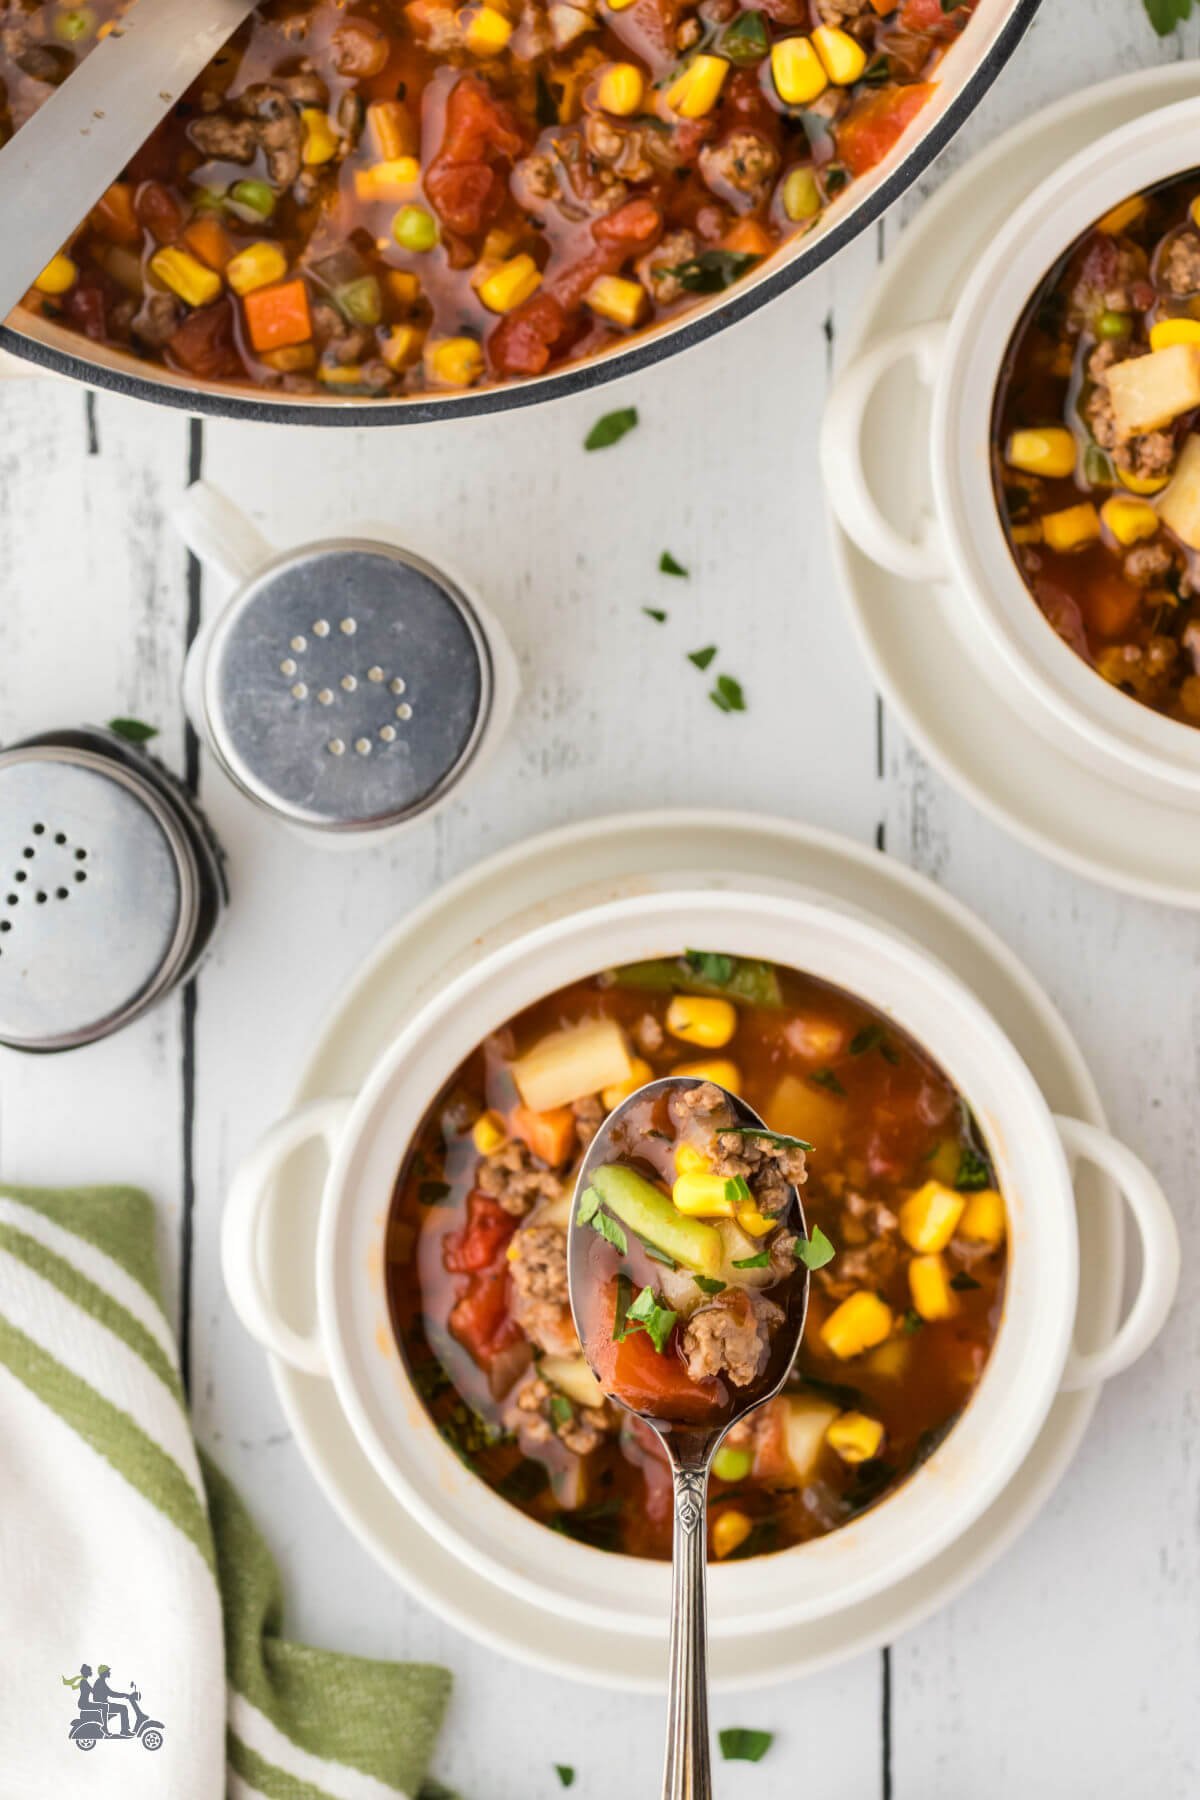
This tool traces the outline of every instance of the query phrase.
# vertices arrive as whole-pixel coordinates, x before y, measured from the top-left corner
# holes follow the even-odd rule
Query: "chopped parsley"
[[[955,1178],[955,1188],[961,1191],[978,1191],[989,1187],[991,1179],[991,1171],[985,1159],[970,1145],[964,1145],[961,1150],[957,1172]]]
[[[707,669],[717,654],[717,646],[709,645],[688,654],[688,660],[702,671]]]
[[[724,1198],[735,1204],[743,1204],[751,1202],[752,1198],[751,1191],[745,1178],[740,1176],[726,1178],[724,1189]]]
[[[808,1238],[796,1237],[793,1247],[795,1256],[809,1271],[815,1271],[827,1265],[834,1257],[836,1253],[832,1242],[818,1225],[814,1225],[811,1234]]]
[[[716,679],[716,684],[709,694],[710,701],[722,711],[728,713],[746,711],[746,705],[742,687],[736,679],[726,674],[719,674]]]
[[[1177,26],[1191,16],[1193,0],[1143,0],[1144,7],[1151,24],[1159,36],[1169,35]],[[945,10],[947,0],[941,0]]]
[[[439,1206],[445,1204],[451,1196],[451,1185],[443,1181],[427,1180],[419,1184],[417,1195],[419,1204],[423,1206]]]
[[[844,1097],[846,1090],[832,1069],[824,1068],[812,1073],[808,1078],[813,1084],[823,1088],[836,1095]]]
[[[736,1133],[744,1138],[748,1137],[768,1142],[782,1148],[797,1148],[806,1152],[814,1151],[814,1145],[798,1137],[777,1133],[765,1128],[734,1125],[727,1127],[721,1127],[722,1131]]]
[[[671,576],[685,578],[689,577],[689,570],[680,564],[670,551],[663,551],[660,557],[659,566],[660,572]]]
[[[773,1742],[774,1734],[768,1731],[750,1728],[732,1727],[720,1731],[719,1736],[720,1749],[724,1760],[758,1762],[764,1757]]]
[[[751,1269],[766,1268],[770,1266],[770,1251],[766,1249],[749,1258],[733,1261],[732,1266],[738,1269]]]
[[[661,623],[666,622],[668,616],[665,610],[644,606],[640,609],[648,617],[656,622]]]
[[[719,249],[701,251],[695,258],[673,266],[655,268],[654,273],[672,276],[681,288],[692,293],[716,293],[728,288],[761,259],[758,255]]]
[[[911,1335],[923,1328],[924,1320],[914,1308],[910,1307],[906,1310],[902,1320],[902,1329],[905,1335]]]
[[[589,1221],[593,1229],[616,1249],[622,1257],[628,1253],[628,1243],[625,1231],[619,1223],[602,1210],[597,1210]]]
[[[108,721],[108,730],[129,743],[140,744],[148,741],[159,735],[159,729],[132,717],[116,717]]]
[[[591,428],[584,441],[585,450],[592,451],[608,447],[618,442],[640,422],[636,407],[629,407],[614,411],[602,416]]]
[[[635,1233],[642,1248],[650,1259],[672,1270],[676,1270],[678,1265],[675,1259],[639,1233]]]
[[[554,1767],[560,1783],[563,1788],[570,1788],[575,1782],[575,1770],[571,1765],[555,1764]]]
[[[644,1329],[659,1354],[663,1354],[677,1319],[677,1313],[661,1305],[653,1289],[648,1286],[643,1288],[626,1312],[625,1336],[631,1330],[638,1327]]]
[[[574,1416],[574,1411],[571,1401],[565,1396],[561,1394],[553,1394],[549,1402],[549,1410],[551,1419],[556,1427],[570,1424]]]
[[[965,1271],[958,1271],[951,1277],[949,1285],[952,1289],[960,1292],[978,1290],[982,1284]]]
[[[884,1032],[880,1025],[872,1023],[862,1028],[851,1041],[850,1048],[850,1053],[856,1057],[864,1054],[881,1043],[884,1037]]]
[[[596,1188],[589,1186],[581,1198],[576,1211],[576,1223],[581,1226],[590,1223],[600,1207],[600,1194]]]
[[[727,954],[710,952],[693,949],[686,949],[685,958],[690,970],[700,978],[715,985],[727,985],[731,978],[734,970],[734,959]]]
[[[765,58],[770,48],[767,32],[759,11],[744,11],[721,34],[717,46],[718,52],[739,67],[751,66]]]
[[[696,1285],[706,1294],[711,1296],[725,1291],[726,1284],[714,1278],[698,1274],[694,1274],[692,1278]]]

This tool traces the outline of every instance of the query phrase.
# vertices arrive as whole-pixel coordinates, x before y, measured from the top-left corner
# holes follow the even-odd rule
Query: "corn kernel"
[[[459,24],[463,28],[466,47],[475,55],[485,57],[497,55],[505,49],[512,35],[513,26],[503,13],[488,5],[461,9],[457,16]]]
[[[598,315],[619,326],[630,328],[638,324],[646,305],[647,295],[640,282],[612,275],[602,275],[593,280],[584,296],[585,303]]]
[[[316,364],[316,351],[312,344],[297,344],[259,353],[262,362],[280,373],[294,373],[310,371]]]
[[[596,100],[602,109],[616,116],[632,116],[641,109],[645,91],[645,81],[641,70],[632,63],[611,63],[602,71],[597,85]]]
[[[488,1109],[477,1118],[472,1128],[472,1141],[477,1151],[484,1156],[491,1155],[507,1141],[509,1134],[503,1116],[493,1109]]]
[[[711,1166],[709,1160],[700,1150],[690,1143],[682,1142],[676,1146],[674,1154],[675,1169],[678,1175],[704,1174],[711,1173]]]
[[[753,1465],[753,1455],[749,1450],[726,1444],[721,1446],[714,1457],[712,1465],[712,1474],[718,1479],[727,1483],[741,1482],[750,1475]]]
[[[444,386],[464,388],[472,385],[482,375],[484,368],[484,356],[480,345],[475,339],[463,336],[443,339],[426,349],[425,363],[430,379]]]
[[[396,100],[371,101],[366,110],[367,128],[384,163],[389,163],[405,157],[417,146],[412,118],[403,103]]]
[[[1073,474],[1076,465],[1077,449],[1074,435],[1066,428],[1028,428],[1012,432],[1005,449],[1005,460],[1008,466],[1030,473],[1055,478],[1062,478]]]
[[[899,1226],[901,1234],[912,1249],[922,1254],[938,1252],[944,1249],[954,1234],[966,1205],[965,1197],[935,1180],[927,1182],[904,1201],[899,1210]]]
[[[1101,537],[1100,516],[1092,503],[1084,502],[1044,516],[1041,521],[1044,541],[1053,551],[1070,552],[1081,548]]]
[[[1150,329],[1149,338],[1151,350],[1157,350],[1177,344],[1200,342],[1200,320],[1188,318],[1168,318],[1157,321]]]
[[[729,66],[725,59],[701,53],[693,59],[666,91],[666,104],[682,117],[694,119],[705,115],[713,108],[720,94]]]
[[[994,1248],[998,1247],[1005,1241],[1007,1225],[1006,1212],[1002,1197],[996,1189],[984,1189],[971,1194],[959,1225],[960,1235],[973,1242],[982,1242]]]
[[[634,3],[634,0],[607,0],[609,10],[615,12],[622,11]]]
[[[76,282],[79,272],[78,267],[74,261],[63,252],[55,255],[33,284],[37,291],[50,296],[56,296],[67,292]]]
[[[712,1527],[712,1540],[714,1556],[718,1559],[726,1558],[746,1541],[752,1529],[752,1522],[746,1514],[734,1508],[727,1508],[720,1511],[714,1519]]]
[[[754,1237],[764,1237],[774,1229],[778,1221],[773,1217],[762,1214],[752,1203],[744,1203],[738,1207],[735,1217],[739,1226],[750,1235]]]
[[[832,1354],[842,1360],[853,1358],[883,1342],[891,1333],[893,1318],[891,1308],[875,1293],[860,1289],[843,1301],[827,1319],[821,1329],[821,1339]]]
[[[1010,525],[1009,534],[1012,541],[1016,545],[1040,543],[1043,538],[1041,522],[1035,519],[1025,523]]]
[[[301,109],[301,118],[305,128],[305,138],[302,150],[302,161],[308,165],[319,165],[330,161],[336,154],[339,147],[339,139],[326,113],[319,108],[311,107]]]
[[[693,1217],[734,1217],[740,1202],[728,1190],[732,1185],[730,1178],[712,1172],[678,1175],[672,1187],[672,1201],[679,1211]]]
[[[1159,514],[1146,500],[1113,496],[1106,501],[1100,511],[1101,522],[1120,545],[1128,546],[1156,534],[1160,525]]]
[[[816,216],[820,212],[822,204],[821,194],[813,170],[807,167],[797,167],[792,169],[784,179],[782,193],[782,201],[785,214],[794,223]]]
[[[1161,475],[1149,476],[1139,476],[1118,466],[1116,471],[1119,482],[1128,491],[1141,496],[1149,496],[1159,492],[1167,486],[1171,477],[1169,472]]]
[[[156,252],[150,263],[151,272],[158,280],[192,307],[199,307],[214,301],[222,291],[223,283],[220,275],[186,252],[168,246]]]
[[[840,86],[848,86],[857,81],[866,65],[866,52],[862,45],[848,33],[838,28],[823,25],[814,29],[811,41],[831,82]]]
[[[1096,229],[1108,235],[1119,235],[1143,215],[1146,209],[1146,199],[1140,195],[1136,195],[1114,207],[1098,221]]]
[[[363,384],[363,370],[360,363],[342,364],[323,363],[317,371],[318,379],[327,386],[335,388],[357,388]]]
[[[230,285],[239,296],[282,279],[287,272],[287,257],[277,244],[265,241],[250,245],[232,258],[226,268],[226,277]]]
[[[374,164],[354,172],[354,185],[357,198],[366,202],[404,199],[416,190],[420,176],[420,163],[416,157],[402,156]]]
[[[884,1439],[884,1428],[881,1421],[859,1412],[848,1411],[839,1415],[827,1428],[826,1441],[843,1461],[850,1464],[858,1464],[872,1459],[879,1454]]]
[[[733,1037],[737,1024],[736,1010],[730,1002],[717,998],[677,995],[669,1003],[665,1021],[667,1031],[676,1038],[710,1049],[721,1048]]]
[[[941,1255],[931,1254],[914,1257],[909,1265],[909,1284],[913,1305],[920,1316],[927,1321],[936,1321],[950,1317],[956,1309],[955,1295],[950,1287],[945,1265]]]
[[[420,359],[425,337],[424,330],[412,324],[399,324],[390,328],[381,349],[382,359],[396,372],[411,366]]]
[[[393,299],[398,306],[406,308],[415,307],[421,298],[421,286],[419,277],[413,272],[401,270],[387,270],[385,277],[386,284]]]
[[[896,1335],[889,1338],[872,1351],[865,1364],[871,1374],[886,1380],[898,1381],[905,1375],[911,1352],[912,1340],[908,1336]]]
[[[532,256],[522,253],[501,264],[479,282],[477,289],[480,300],[490,311],[501,314],[509,312],[521,304],[533,294],[541,283],[542,276]]]
[[[639,1056],[631,1059],[629,1076],[623,1081],[611,1084],[602,1090],[601,1099],[605,1110],[610,1112],[638,1088],[654,1078],[654,1073],[649,1063]]]
[[[741,1075],[738,1066],[729,1059],[711,1058],[678,1065],[672,1070],[671,1074],[712,1082],[726,1089],[736,1096],[741,1094]]]
[[[771,68],[774,84],[781,99],[788,105],[805,105],[816,99],[829,84],[825,69],[810,40],[802,36],[794,36],[776,41],[771,50]]]

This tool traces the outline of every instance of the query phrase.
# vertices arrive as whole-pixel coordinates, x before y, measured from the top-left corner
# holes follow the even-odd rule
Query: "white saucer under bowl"
[[[1074,872],[1122,890],[1176,906],[1200,909],[1200,841],[1194,809],[1128,791],[1052,746],[1031,728],[1018,705],[1016,678],[964,625],[953,589],[901,581],[858,551],[831,518],[834,560],[860,642],[884,698],[930,761],[1003,827]],[[1077,92],[1019,124],[956,173],[899,236],[840,356],[847,366],[873,344],[910,326],[948,316],[983,246],[1020,200],[1066,159],[1130,119],[1200,93],[1200,65],[1186,62],[1144,71]],[[909,363],[894,370],[880,388],[867,416],[870,483],[886,516],[904,530],[931,512],[928,394]]]
[[[935,954],[972,988],[1021,1052],[1053,1109],[1104,1124],[1100,1103],[1086,1066],[1056,1011],[1009,951],[963,908],[897,862],[842,839],[781,820],[707,811],[617,816],[545,834],[476,866],[448,885],[396,927],[362,968],[320,1034],[291,1102],[356,1090],[377,1055],[407,1021],[425,992],[535,923],[630,894],[729,885],[711,871],[735,869],[738,888],[821,895],[828,901],[879,916]],[[330,1383],[271,1361],[273,1380],[296,1441],[332,1505],[378,1562],[414,1595],[463,1630],[507,1655],[561,1675],[601,1685],[650,1691],[663,1687],[664,1647],[654,1637],[578,1628],[498,1589],[456,1560],[397,1504],[358,1444]],[[1080,1442],[1100,1390],[1096,1388],[1059,1396],[1026,1463],[980,1520],[922,1571],[874,1598],[814,1622],[712,1645],[713,1685],[730,1690],[798,1676],[886,1641],[948,1601],[1009,1545],[1049,1496]],[[1090,1170],[1080,1176],[1080,1344],[1105,1342],[1118,1318],[1124,1263],[1122,1214],[1111,1188]],[[311,1259],[296,1242],[322,1171],[297,1158],[283,1173],[275,1216],[287,1226],[266,1236],[267,1278],[300,1323],[311,1302]]]

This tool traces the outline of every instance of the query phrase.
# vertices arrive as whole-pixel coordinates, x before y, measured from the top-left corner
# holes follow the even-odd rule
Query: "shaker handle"
[[[204,481],[197,481],[188,488],[172,510],[173,522],[187,546],[199,561],[216,569],[237,586],[241,586],[275,555],[275,551],[242,510],[217,488]]]
[[[923,519],[917,540],[906,537],[885,517],[870,487],[862,459],[866,414],[880,382],[899,363],[912,359],[921,382],[928,387],[934,384],[948,330],[947,321],[936,321],[907,328],[869,349],[840,375],[827,401],[820,434],[820,460],[826,495],[839,524],[855,544],[878,565],[908,582],[935,581],[945,577],[949,568],[935,520]]]
[[[1114,1181],[1135,1222],[1141,1241],[1142,1267],[1138,1290],[1125,1318],[1107,1344],[1094,1351],[1070,1350],[1061,1383],[1063,1391],[1074,1391],[1103,1382],[1131,1366],[1145,1353],[1162,1329],[1175,1298],[1180,1270],[1180,1246],[1175,1220],[1163,1190],[1154,1175],[1133,1151],[1103,1130],[1081,1120],[1057,1115],[1055,1120],[1073,1175],[1080,1161],[1093,1164]]]
[[[348,1098],[314,1101],[275,1124],[236,1170],[225,1206],[221,1230],[221,1259],[226,1288],[235,1311],[248,1332],[271,1353],[305,1374],[326,1375],[328,1370],[318,1328],[307,1334],[296,1331],[281,1316],[268,1290],[261,1257],[263,1226],[279,1170],[293,1152],[312,1139],[322,1139],[331,1157],[353,1104]]]

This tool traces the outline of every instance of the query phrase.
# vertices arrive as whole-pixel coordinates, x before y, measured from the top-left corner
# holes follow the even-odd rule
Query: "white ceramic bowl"
[[[332,1378],[353,1431],[398,1500],[459,1557],[502,1589],[585,1624],[659,1634],[667,1617],[669,1569],[585,1547],[540,1526],[494,1495],[444,1444],[412,1387],[390,1329],[383,1266],[384,1231],[396,1173],[425,1110],[454,1069],[489,1031],[552,989],[616,964],[671,954],[697,942],[811,971],[868,1001],[926,1048],[969,1100],[989,1144],[1010,1212],[1009,1269],[1003,1318],[986,1372],[965,1414],[933,1457],[885,1502],[833,1535],[780,1554],[711,1570],[711,1630],[731,1637],[827,1614],[880,1590],[933,1556],[972,1522],[1007,1482],[1035,1438],[1058,1389],[1102,1381],[1140,1356],[1160,1327],[1174,1295],[1179,1254],[1171,1214],[1157,1183],[1132,1153],[1090,1124],[1053,1118],[1020,1057],[979,1003],[943,967],[884,927],[817,902],[724,891],[652,895],[596,907],[534,930],[482,960],[422,1009],[376,1064],[357,1097],[316,1102],[276,1126],[237,1173],[222,1225],[224,1270],[233,1305],[252,1334],[287,1363]],[[1124,1323],[1104,1349],[1083,1356],[1072,1351],[1078,1252],[1071,1168],[1080,1157],[1100,1165],[1121,1187],[1142,1234],[1142,1283]],[[305,1335],[285,1322],[264,1284],[259,1253],[275,1172],[300,1145],[319,1136],[330,1148],[316,1246],[316,1329]]]
[[[952,613],[972,653],[986,661],[998,655],[1018,679],[1010,685],[1023,715],[1033,728],[1076,759],[1138,792],[1200,807],[1200,731],[1157,714],[1107,683],[1062,641],[1039,610],[1009,549],[994,496],[990,455],[991,419],[999,376],[1009,341],[1034,290],[1068,247],[1110,208],[1135,192],[1200,166],[1200,101],[1190,99],[1150,113],[1104,136],[1056,169],[1014,211],[977,262],[949,318],[907,328],[870,348],[838,378],[822,424],[821,460],[828,500],[844,531],[870,559],[912,584],[953,586],[958,603]],[[917,521],[915,538],[884,517],[868,480],[869,406],[891,368],[910,358],[932,393],[927,444],[913,443],[914,454],[929,456],[935,516]]]

